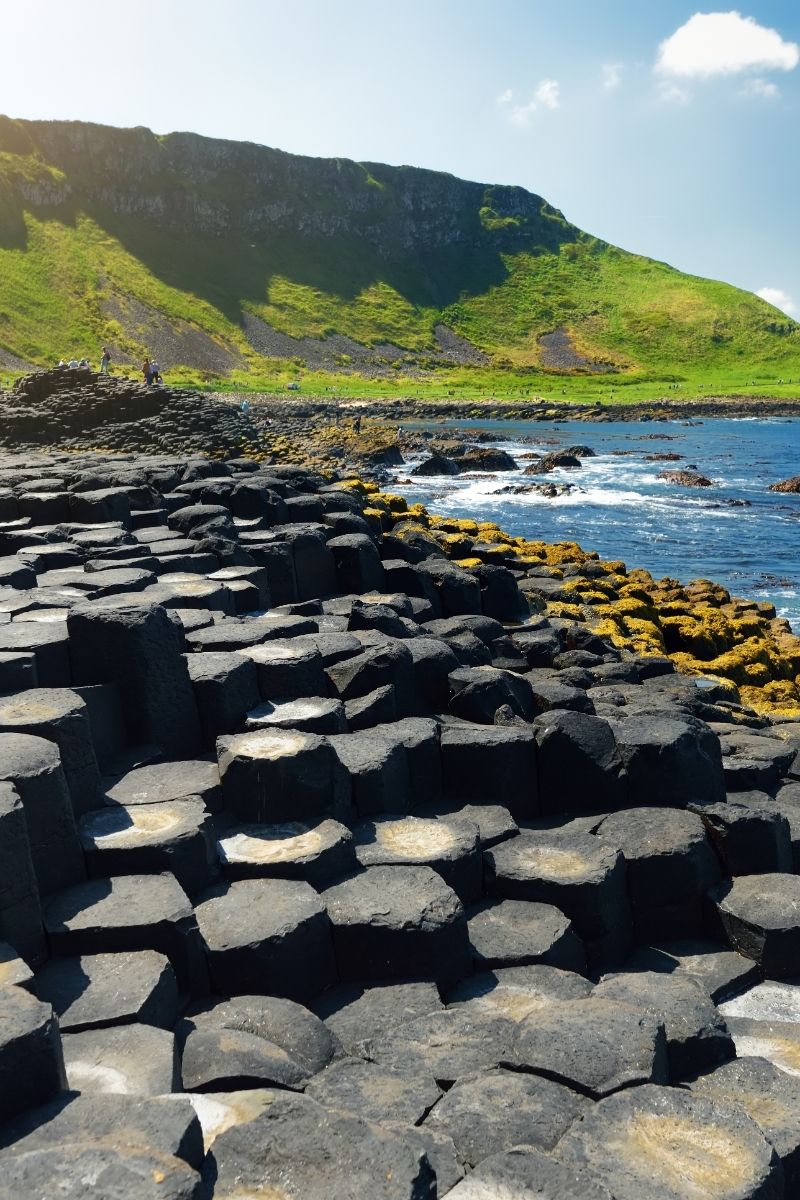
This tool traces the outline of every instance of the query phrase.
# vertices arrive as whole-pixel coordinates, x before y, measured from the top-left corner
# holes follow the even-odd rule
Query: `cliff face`
[[[4,122],[0,123],[0,150],[41,161],[64,178],[18,179],[19,194],[28,204],[50,206],[74,201],[90,211],[98,207],[123,216],[142,216],[167,231],[183,234],[266,236],[279,232],[365,239],[375,252],[387,257],[401,250],[483,247],[512,251],[528,246],[551,248],[579,233],[540,197],[517,187],[492,187],[428,170],[297,156],[257,145],[205,138],[191,133],[174,133],[161,138],[144,128],[124,130],[78,122]]]

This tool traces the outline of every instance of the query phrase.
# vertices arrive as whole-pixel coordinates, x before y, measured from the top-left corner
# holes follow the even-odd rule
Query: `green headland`
[[[549,201],[517,187],[465,182],[444,173],[344,160],[305,158],[251,144],[70,122],[29,122],[0,117],[0,371],[4,377],[73,356],[97,360],[102,344],[111,346],[116,367],[123,370],[151,352],[168,371],[170,381],[241,390],[280,391],[298,383],[304,394],[462,398],[532,398],[618,403],[731,396],[800,397],[800,325],[756,296],[610,245],[573,226]]]

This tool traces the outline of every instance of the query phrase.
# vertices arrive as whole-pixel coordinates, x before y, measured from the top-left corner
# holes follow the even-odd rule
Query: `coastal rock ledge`
[[[491,525],[436,518],[375,486],[268,459],[248,425],[243,445],[213,457],[168,451],[19,450],[0,455],[0,1199],[94,1194],[142,1200],[350,1200],[462,1200],[546,1194],[560,1200],[790,1197],[800,1189],[800,1091],[796,1078],[800,928],[800,722],[798,642],[771,613],[703,581],[685,587],[599,560],[573,544],[519,542]]]

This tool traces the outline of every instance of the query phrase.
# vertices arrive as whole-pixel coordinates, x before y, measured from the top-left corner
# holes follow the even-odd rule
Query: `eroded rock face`
[[[0,632],[0,828],[0,1192],[68,1195],[88,1173],[132,1197],[310,1200],[525,1196],[624,1198],[772,1197],[798,1174],[794,1079],[800,1072],[800,1003],[795,999],[800,725],[758,717],[722,688],[675,676],[666,657],[623,654],[578,620],[543,616],[544,604],[574,605],[574,582],[595,590],[610,576],[597,562],[524,563],[488,528],[454,526],[451,557],[432,536],[403,535],[399,497],[380,501],[298,467],[159,455],[0,457]]]

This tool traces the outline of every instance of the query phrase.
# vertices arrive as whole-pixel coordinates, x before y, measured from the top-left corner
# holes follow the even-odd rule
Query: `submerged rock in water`
[[[665,470],[659,473],[658,478],[680,486],[691,487],[709,487],[713,486],[712,480],[697,472],[690,470]]]
[[[779,493],[800,494],[800,476],[795,476],[771,485],[768,490]]]

